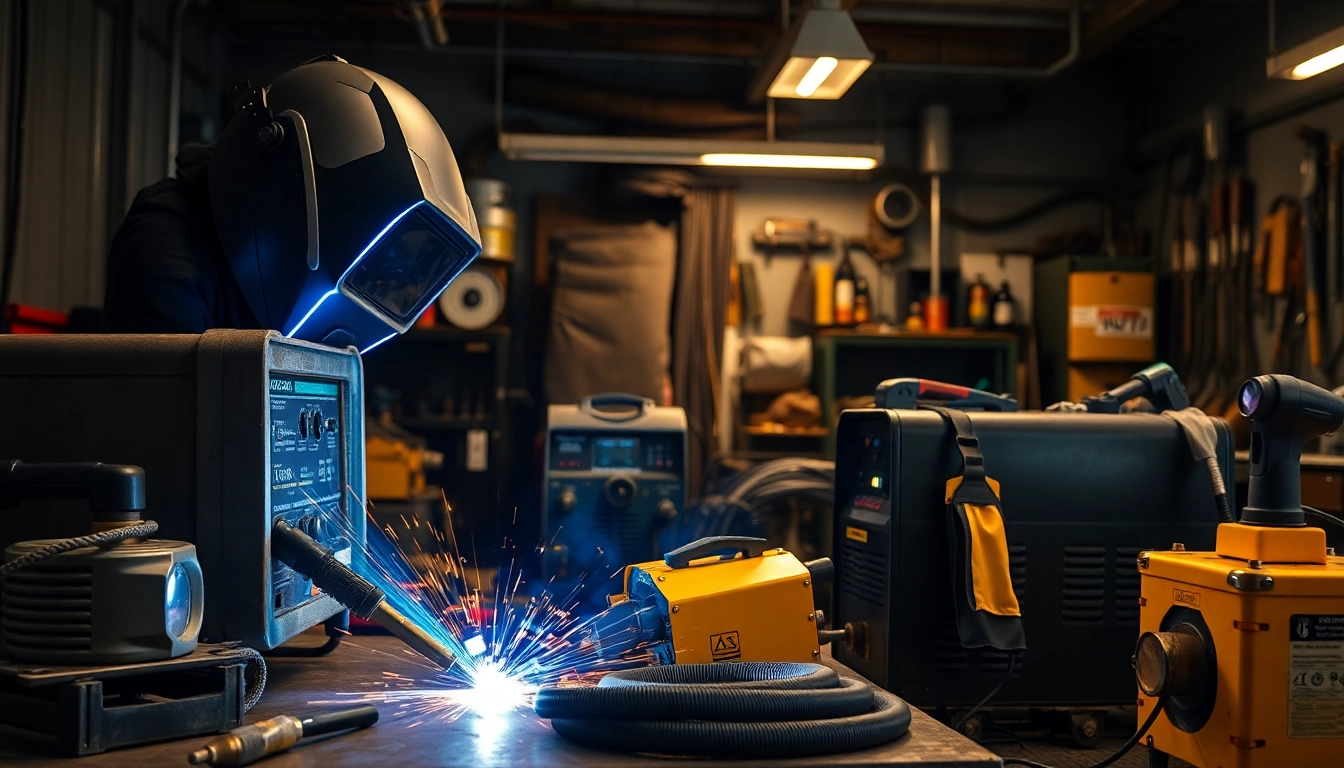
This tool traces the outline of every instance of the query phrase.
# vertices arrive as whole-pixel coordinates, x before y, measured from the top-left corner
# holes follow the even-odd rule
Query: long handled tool
[[[1302,221],[1303,279],[1308,345],[1312,367],[1320,368],[1324,362],[1324,347],[1328,330],[1325,315],[1326,306],[1322,297],[1325,284],[1322,274],[1322,245],[1320,236],[1324,227],[1326,200],[1324,179],[1328,146],[1326,133],[1306,126],[1297,126],[1296,134],[1306,145],[1302,166]]]

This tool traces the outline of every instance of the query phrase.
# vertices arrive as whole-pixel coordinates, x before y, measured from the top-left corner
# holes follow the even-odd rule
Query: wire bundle
[[[758,534],[764,527],[763,517],[777,501],[787,498],[806,498],[828,505],[833,503],[835,469],[833,462],[801,458],[782,458],[757,465],[734,475],[721,483],[714,494],[704,497],[682,517],[677,533],[678,541],[684,543],[711,536]]]
[[[535,705],[538,716],[549,718],[555,731],[567,739],[592,747],[665,755],[742,758],[796,757],[863,750],[893,741],[907,732],[911,716],[908,705],[897,697],[857,680],[840,677],[833,669],[817,664],[785,663],[724,663],[657,666],[608,674],[596,688],[545,688],[538,693]]]

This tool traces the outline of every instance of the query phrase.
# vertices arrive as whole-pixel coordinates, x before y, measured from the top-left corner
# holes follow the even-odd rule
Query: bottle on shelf
[[[863,324],[871,321],[871,300],[868,282],[865,278],[860,277],[855,281],[854,324]]]
[[[827,327],[836,324],[834,309],[834,284],[835,278],[832,265],[827,262],[818,262],[813,268],[814,282],[814,298],[815,326],[820,327]]]
[[[1015,299],[1010,291],[1008,281],[1004,279],[999,290],[994,296],[992,314],[994,328],[1002,330],[1013,328],[1016,322],[1017,307]]]
[[[856,291],[855,272],[847,251],[843,256],[835,274],[834,297],[835,295],[834,308],[835,324],[842,326],[852,326],[855,322],[854,316]]]
[[[982,275],[977,274],[976,279],[968,288],[967,315],[968,325],[975,329],[984,330],[990,328],[992,323],[991,310],[991,290]]]
[[[925,327],[923,313],[923,304],[919,301],[913,301],[909,306],[909,313],[905,322],[905,329],[914,331],[923,330]]]

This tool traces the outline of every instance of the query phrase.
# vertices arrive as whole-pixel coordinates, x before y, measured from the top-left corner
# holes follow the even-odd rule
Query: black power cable
[[[1147,719],[1129,740],[1117,750],[1101,760],[1091,764],[1086,768],[1106,768],[1120,759],[1139,743],[1142,738],[1152,726],[1163,709],[1165,703],[1165,699],[1158,699],[1154,709]],[[1028,768],[1053,768],[1047,765],[1023,758],[1006,757],[1001,760],[1005,766],[1012,765],[1024,766]]]
[[[1303,511],[1325,521],[1340,527],[1344,529],[1344,519],[1310,506],[1303,505],[1302,508]]]
[[[1018,654],[1013,652],[1009,657],[1007,671],[990,692],[955,723],[952,728],[959,732],[966,723],[986,706],[1002,689],[1014,673],[1016,661]]]
[[[0,580],[36,563],[69,551],[93,546],[102,547],[130,539],[149,537],[158,531],[158,523],[147,520],[134,525],[111,529],[97,533],[73,538],[61,539],[52,544],[21,556],[0,566]]]

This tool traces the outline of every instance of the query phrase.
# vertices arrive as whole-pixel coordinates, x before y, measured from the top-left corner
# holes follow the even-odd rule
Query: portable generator
[[[590,396],[577,405],[550,405],[548,414],[542,508],[542,524],[546,542],[543,571],[559,583],[576,582],[588,575],[603,579],[625,564],[652,560],[658,556],[657,535],[660,528],[675,519],[685,504],[686,438],[687,422],[683,408],[655,406],[652,400],[632,395],[609,394]]]
[[[1160,551],[1144,552],[1138,561],[1142,579],[1141,635],[1133,657],[1140,691],[1140,718],[1154,717],[1147,735],[1152,765],[1166,766],[1169,754],[1202,768],[1339,765],[1344,751],[1344,559],[1327,548],[1325,530],[1306,526],[1300,493],[1300,456],[1304,441],[1337,430],[1344,422],[1344,398],[1286,375],[1251,378],[1241,389],[1238,408],[1253,424],[1249,494],[1239,522],[1218,525],[1215,551],[1195,551],[1177,537]]]
[[[1006,569],[1018,603],[1025,650],[1015,654],[992,648],[966,649],[955,614],[949,535],[948,482],[963,471],[962,440],[942,413],[925,410],[857,409],[843,412],[838,429],[835,500],[835,628],[846,628],[846,640],[834,643],[835,658],[917,706],[969,707],[1003,681],[995,706],[1090,707],[1134,702],[1133,673],[1128,663],[1139,624],[1139,574],[1134,564],[1139,551],[1181,540],[1193,548],[1211,546],[1217,512],[1212,482],[1205,463],[1195,460],[1180,427],[1171,419],[1154,414],[1104,415],[1080,413],[964,413],[977,438],[985,475],[996,482],[1006,540]],[[1225,475],[1231,472],[1234,445],[1227,425],[1216,420],[1218,463]]]
[[[594,620],[589,636],[600,658],[616,659],[636,648],[649,650],[660,664],[697,664],[732,661],[812,662],[819,656],[819,628],[825,621],[813,604],[816,585],[829,583],[834,575],[833,564],[825,558],[803,563],[785,549],[768,547],[765,538],[727,536],[704,538],[667,553],[662,560],[631,565],[624,568],[623,593],[609,597],[610,608]]]
[[[210,642],[236,641],[269,649],[341,611],[343,606],[271,555],[272,523],[281,519],[332,549],[347,564],[359,558],[360,544],[321,522],[327,514],[347,518],[356,539],[363,538],[364,452],[362,370],[358,352],[289,339],[270,331],[215,330],[201,335],[0,336],[0,402],[8,404],[0,421],[0,456],[34,463],[99,461],[143,467],[146,476],[144,516],[159,523],[158,537],[195,544],[205,590],[200,639]],[[87,534],[92,520],[88,508],[55,501],[30,501],[16,514],[0,514],[0,543]]]

